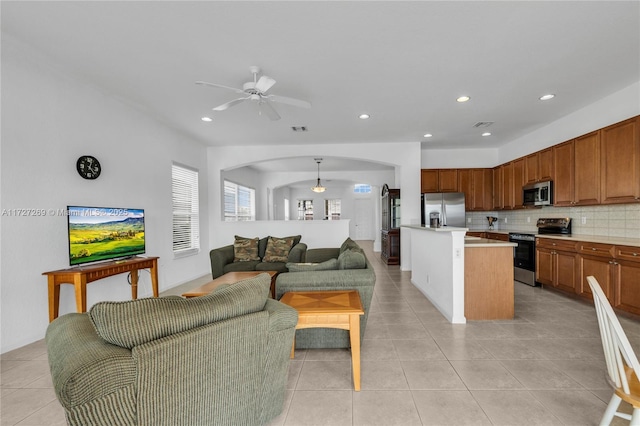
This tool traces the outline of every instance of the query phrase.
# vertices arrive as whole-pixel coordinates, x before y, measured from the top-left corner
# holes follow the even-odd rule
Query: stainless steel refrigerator
[[[465,227],[465,193],[425,193],[421,195],[422,199],[422,225],[427,226],[442,226]]]

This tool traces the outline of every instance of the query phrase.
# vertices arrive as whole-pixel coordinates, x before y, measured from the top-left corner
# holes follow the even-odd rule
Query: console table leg
[[[74,286],[76,302],[76,307],[78,313],[86,312],[87,308],[86,297],[86,277],[80,275],[75,277],[74,278]]]
[[[131,272],[131,290],[132,298],[133,300],[137,299],[138,288],[138,270],[134,268]]]
[[[159,297],[158,278],[157,259],[153,259],[153,264],[151,268],[151,276],[152,286],[153,296],[155,297]]]
[[[49,275],[48,280],[48,293],[49,315],[49,321],[51,322],[58,317],[59,313],[60,286],[55,283],[55,277]]]

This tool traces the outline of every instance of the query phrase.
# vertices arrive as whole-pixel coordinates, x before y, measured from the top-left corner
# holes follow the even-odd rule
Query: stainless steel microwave
[[[546,206],[553,205],[553,181],[546,181],[523,186],[523,205],[528,206]]]

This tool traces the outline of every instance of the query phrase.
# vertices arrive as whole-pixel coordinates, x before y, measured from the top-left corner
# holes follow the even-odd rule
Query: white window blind
[[[224,221],[251,221],[255,220],[255,190],[229,181],[224,180]]]
[[[172,192],[173,214],[173,253],[180,256],[194,254],[199,251],[199,203],[198,180],[198,171],[184,166],[178,165],[174,163],[172,166]]]

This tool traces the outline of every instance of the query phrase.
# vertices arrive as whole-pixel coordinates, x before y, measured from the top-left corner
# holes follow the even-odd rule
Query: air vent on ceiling
[[[490,121],[489,121],[481,122],[483,121],[475,123],[473,127],[478,128],[485,128],[490,126],[495,123]]]
[[[291,127],[294,132],[304,132],[308,131],[307,127],[305,126],[293,126]]]

